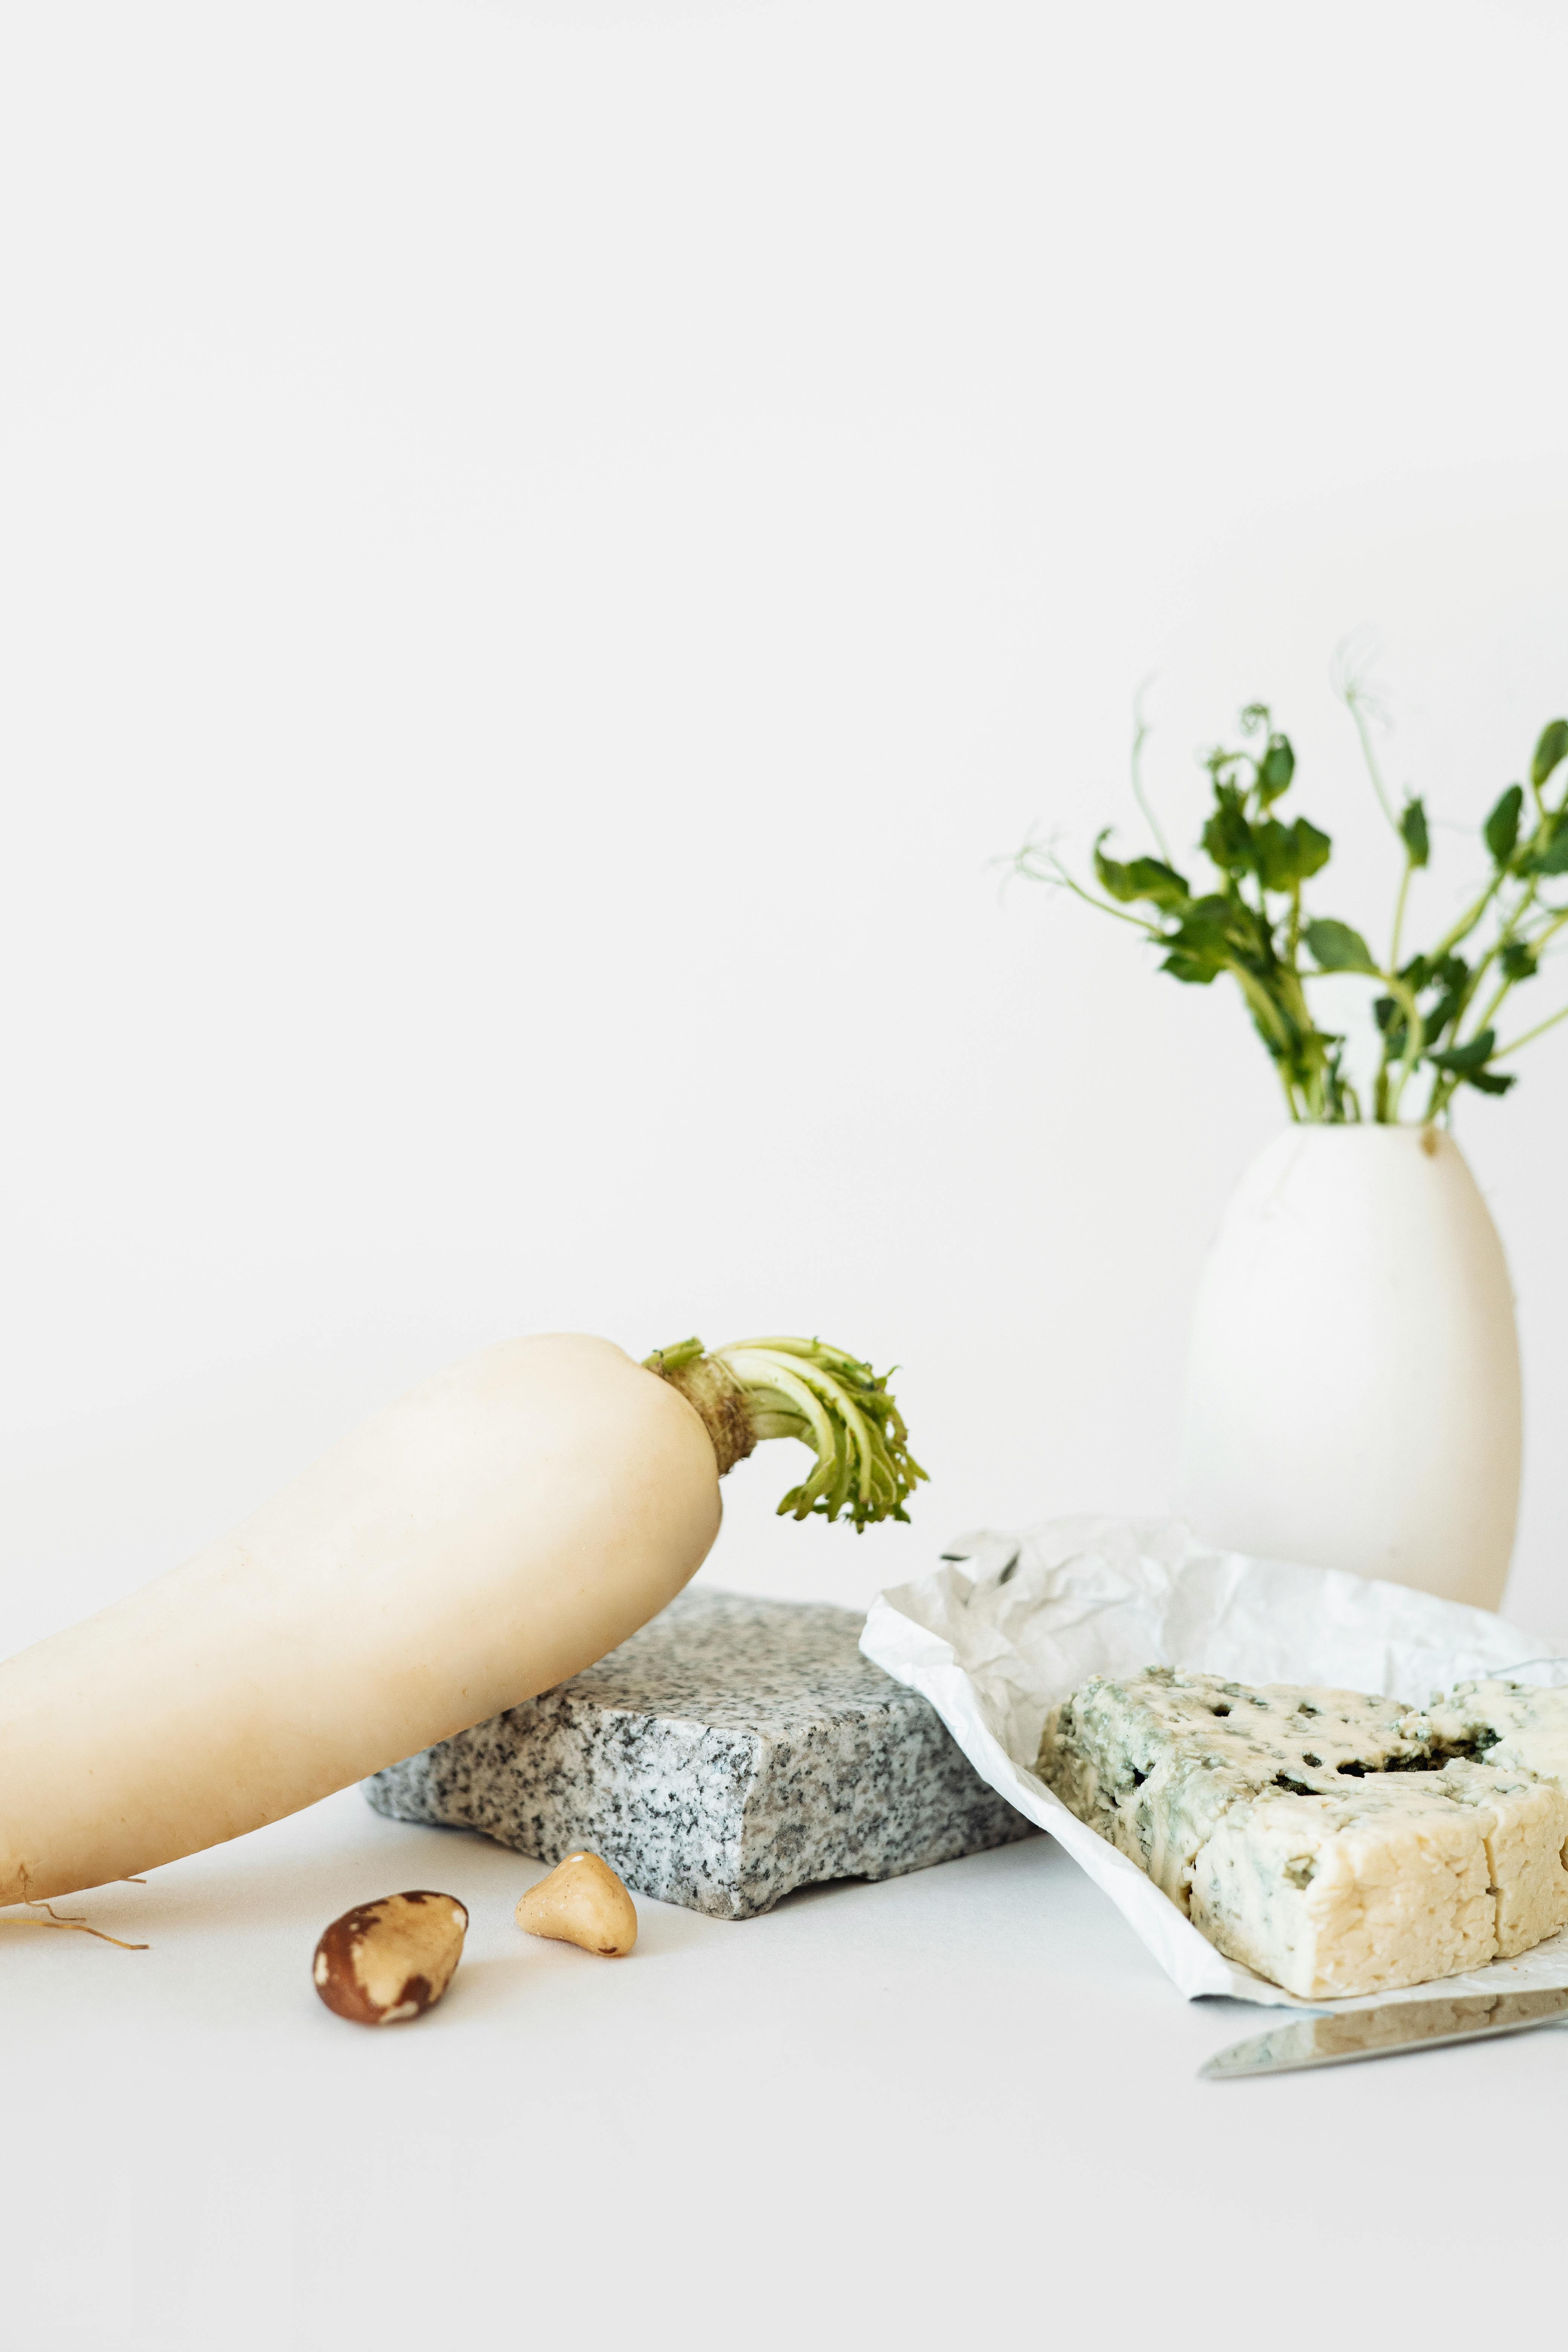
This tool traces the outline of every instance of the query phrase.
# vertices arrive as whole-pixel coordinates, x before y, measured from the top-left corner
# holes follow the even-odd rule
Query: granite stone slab
[[[796,1886],[836,1878],[885,1878],[1032,1835],[1032,1824],[978,1778],[930,1704],[859,1654],[860,1615],[837,1607],[758,1600],[703,1589],[687,1593],[596,1666],[496,1718],[380,1772],[363,1785],[371,1805],[392,1819],[478,1829],[525,1855],[553,1864],[581,1847],[601,1853],[634,1891],[720,1917],[755,1917]]]

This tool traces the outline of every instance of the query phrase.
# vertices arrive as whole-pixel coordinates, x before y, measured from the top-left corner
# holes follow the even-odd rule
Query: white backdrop
[[[1100,823],[1132,824],[1124,765],[1133,693],[1152,673],[1150,780],[1181,842],[1199,813],[1194,751],[1264,696],[1300,745],[1302,807],[1337,838],[1331,912],[1384,929],[1394,866],[1327,675],[1348,631],[1379,633],[1392,775],[1471,827],[1568,698],[1563,7],[1478,0],[0,0],[0,775],[3,779],[0,1653],[121,1591],[228,1526],[357,1416],[442,1361],[512,1331],[577,1325],[627,1345],[816,1328],[889,1362],[931,1481],[909,1530],[779,1524],[784,1448],[742,1466],[709,1576],[734,1586],[864,1602],[967,1526],[1170,1503],[1184,1335],[1204,1251],[1229,1188],[1279,1118],[1274,1078],[1236,1003],[1156,979],[1124,932],[992,866],[1035,825],[1082,856]],[[1137,2306],[1175,2352],[1209,2309],[1169,2290],[1215,2239],[1287,2347],[1322,2319],[1281,2306],[1278,2280],[1331,2269],[1345,2308],[1445,2326],[1494,2287],[1417,2173],[1346,2203],[1343,2149],[1441,2144],[1458,2109],[1515,2160],[1488,2229],[1518,2311],[1555,2308],[1553,2035],[1286,2083],[1238,2169],[1231,2111],[1194,2070],[1258,2014],[1189,2010],[1050,1841],[793,1905],[741,1930],[652,1904],[630,1972],[515,1934],[510,1906],[532,1866],[485,1842],[382,1823],[353,1793],[88,1906],[147,1957],[7,1919],[6,2308],[25,2341],[91,2352],[325,2346],[366,2325],[581,2334],[589,2314],[662,2345],[741,2324],[757,2344],[995,2337]],[[1500,1216],[1521,1299],[1530,1425],[1526,1509],[1510,1613],[1568,1633],[1566,1027],[1505,1103],[1465,1102],[1459,1133]],[[419,1879],[462,1893],[476,1924],[455,1996],[405,2040],[351,2034],[306,1990],[314,1936],[346,1902]],[[1454,903],[1471,852],[1443,829],[1416,919]]]
[[[975,1522],[1169,1504],[1184,1332],[1203,1251],[1231,1182],[1279,1118],[1273,1077],[1235,1002],[1154,979],[1129,936],[989,867],[1036,824],[1082,853],[1100,822],[1132,823],[1123,769],[1133,691],[1152,672],[1151,778],[1184,841],[1200,800],[1193,751],[1264,696],[1299,742],[1302,806],[1337,836],[1333,912],[1381,925],[1394,867],[1327,679],[1336,641],[1371,625],[1396,729],[1387,756],[1445,820],[1473,824],[1568,698],[1561,10],[1468,0],[1072,8],[1030,0],[777,0],[777,5],[17,0],[0,11],[0,514],[5,1102],[1,1630],[9,1647],[138,1580],[230,1523],[361,1412],[446,1359],[517,1329],[576,1326],[628,1346],[800,1328],[903,1364],[899,1391],[931,1477],[912,1531],[780,1527],[770,1513],[793,1465],[765,1455],[736,1475],[711,1575],[729,1584],[861,1601]],[[1567,1630],[1568,1275],[1561,1238],[1568,1034],[1536,1048],[1512,1100],[1464,1103],[1459,1130],[1504,1230],[1522,1307],[1530,1421],[1527,1498],[1510,1613]],[[1444,832],[1426,909],[1458,895],[1472,853]]]

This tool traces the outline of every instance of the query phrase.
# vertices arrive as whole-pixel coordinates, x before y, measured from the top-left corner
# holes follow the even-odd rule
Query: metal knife
[[[1429,2000],[1302,2017],[1220,2052],[1200,2070],[1200,2078],[1220,2081],[1346,2063],[1516,2032],[1568,2019],[1568,1988]]]

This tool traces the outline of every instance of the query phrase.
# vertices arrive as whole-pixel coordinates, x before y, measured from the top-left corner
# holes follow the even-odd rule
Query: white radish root
[[[917,1477],[896,1409],[869,1367],[811,1341],[764,1341],[708,1360],[695,1341],[640,1367],[607,1340],[557,1334],[507,1342],[443,1371],[363,1424],[229,1535],[129,1598],[0,1665],[0,1905],[118,1881],[270,1822],[566,1679],[612,1650],[671,1601],[704,1559],[721,1524],[719,1473],[766,1435],[805,1435],[818,1465],[783,1507],[868,1520],[896,1516]]]

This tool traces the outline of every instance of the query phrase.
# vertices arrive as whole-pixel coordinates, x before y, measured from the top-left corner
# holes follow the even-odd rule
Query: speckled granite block
[[[377,1774],[363,1785],[373,1807],[394,1819],[479,1829],[521,1853],[552,1864],[582,1846],[600,1853],[635,1891],[720,1917],[754,1917],[800,1885],[844,1877],[881,1879],[1031,1835],[1032,1825],[978,1778],[928,1702],[859,1654],[860,1616],[837,1607],[763,1601],[704,1590],[684,1593],[659,1617],[593,1668],[515,1709]]]

